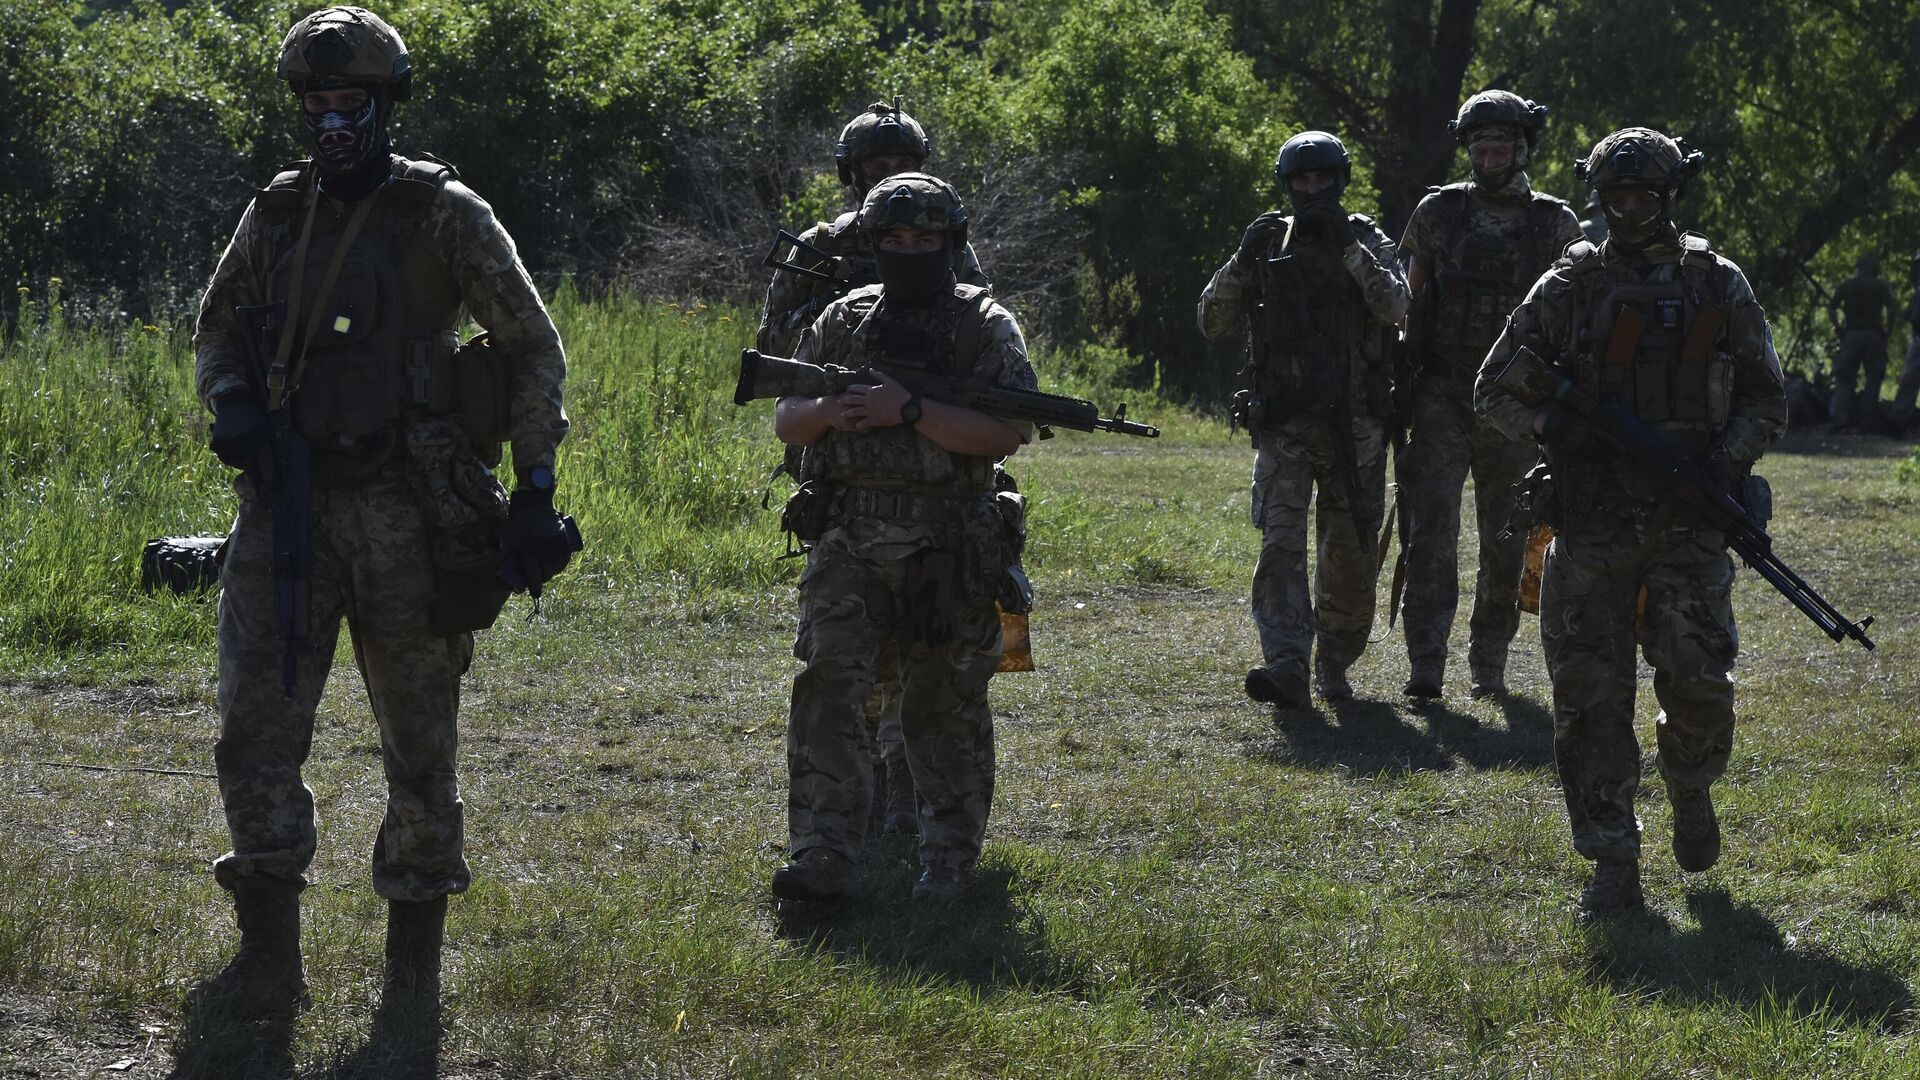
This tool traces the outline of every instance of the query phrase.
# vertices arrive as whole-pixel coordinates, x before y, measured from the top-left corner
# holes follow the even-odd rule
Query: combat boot
[[[1503,669],[1490,667],[1474,667],[1471,674],[1470,695],[1475,699],[1483,700],[1505,696],[1508,692]]]
[[[778,899],[799,902],[831,902],[845,900],[853,893],[854,867],[846,858],[825,848],[813,847],[800,853],[773,874],[771,890]]]
[[[428,901],[389,900],[385,955],[383,997],[390,999],[404,998],[426,1003],[438,1002],[440,993],[441,957],[448,900],[442,896]]]
[[[882,828],[883,835],[909,837],[918,835],[917,796],[911,772],[903,760],[888,767],[885,779],[886,808]]]
[[[1258,703],[1269,704],[1288,709],[1308,709],[1312,705],[1305,678],[1297,676],[1288,677],[1277,675],[1268,668],[1258,667],[1249,670],[1245,679],[1245,691],[1250,699]]]
[[[913,887],[911,893],[912,900],[917,904],[936,907],[949,906],[958,901],[964,893],[967,886],[967,876],[957,868],[941,865],[932,865],[925,868]]]
[[[1441,697],[1444,672],[1444,661],[1415,661],[1412,666],[1410,677],[1403,690],[1403,696],[1423,700],[1437,699]]]
[[[1673,814],[1672,848],[1677,863],[1684,872],[1702,872],[1716,864],[1721,850],[1721,835],[1709,790],[1705,788],[1686,788],[1669,784],[1667,790]]]
[[[1354,697],[1353,687],[1347,677],[1345,667],[1336,664],[1323,657],[1315,659],[1314,670],[1314,683],[1320,697],[1329,702],[1338,702],[1350,700]]]
[[[1639,863],[1634,859],[1602,859],[1597,862],[1592,880],[1583,891],[1578,901],[1578,917],[1582,921],[1615,917],[1644,909],[1644,898],[1640,886]]]
[[[242,938],[238,949],[226,967],[206,985],[207,993],[236,1015],[251,1019],[282,1015],[306,1007],[310,1002],[299,946],[299,896],[304,883],[270,879],[244,879],[233,889],[233,901]]]

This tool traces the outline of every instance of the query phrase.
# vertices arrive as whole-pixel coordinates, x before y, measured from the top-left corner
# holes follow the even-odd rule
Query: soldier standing
[[[1526,540],[1524,531],[1502,540],[1513,489],[1538,457],[1533,440],[1512,438],[1472,413],[1472,382],[1489,349],[1529,287],[1582,231],[1567,203],[1531,189],[1527,171],[1547,109],[1503,90],[1491,90],[1469,97],[1450,126],[1471,160],[1472,180],[1433,191],[1415,208],[1400,244],[1413,299],[1408,326],[1415,378],[1410,404],[1411,437],[1396,456],[1395,468],[1406,513],[1403,629],[1411,671],[1404,693],[1420,699],[1440,697],[1458,594],[1458,548],[1463,484],[1473,477],[1479,554],[1468,650],[1472,694],[1478,698],[1504,692],[1507,653],[1519,622],[1518,593]]]
[[[1835,402],[1833,421],[1834,427],[1856,427],[1870,419],[1877,410],[1887,361],[1887,332],[1889,324],[1900,316],[1900,307],[1889,283],[1879,277],[1879,257],[1869,253],[1856,260],[1856,274],[1836,287],[1829,301],[1828,316],[1839,338],[1839,350],[1833,367]]]
[[[1541,597],[1542,635],[1554,696],[1556,761],[1577,851],[1598,865],[1579,902],[1585,916],[1611,915],[1642,907],[1639,871],[1641,829],[1632,806],[1642,767],[1633,728],[1637,640],[1655,673],[1657,761],[1673,811],[1672,852],[1683,871],[1702,872],[1717,861],[1722,840],[1708,787],[1727,769],[1735,723],[1732,669],[1737,650],[1727,541],[1646,467],[1613,452],[1561,405],[1527,408],[1495,381],[1516,350],[1525,346],[1566,373],[1586,393],[1636,416],[1680,454],[1697,457],[1739,493],[1741,480],[1785,426],[1784,382],[1764,314],[1740,269],[1713,252],[1705,238],[1676,230],[1670,206],[1703,157],[1649,128],[1628,128],[1602,139],[1577,171],[1604,199],[1611,237],[1597,247],[1582,241],[1536,283],[1487,358],[1476,386],[1475,408],[1512,436],[1532,435],[1544,446],[1554,477],[1559,530],[1547,552]]]
[[[772,876],[773,894],[790,901],[839,901],[854,892],[854,862],[864,843],[873,778],[864,717],[882,648],[894,642],[902,665],[906,755],[919,796],[921,874],[912,895],[922,902],[948,902],[959,896],[982,848],[994,782],[994,735],[987,693],[1003,644],[995,604],[1016,537],[995,499],[994,463],[1032,439],[1033,427],[914,395],[885,373],[927,370],[1022,389],[1037,386],[1019,327],[984,289],[956,281],[951,257],[967,240],[966,210],[949,184],[922,173],[903,173],[881,180],[868,191],[856,224],[871,245],[880,282],[830,303],[799,343],[798,360],[879,369],[878,383],[819,398],[784,397],[776,409],[776,433],[787,445],[807,447],[817,463],[815,497],[828,500],[825,529],[813,537],[800,586],[800,623],[794,653],[806,666],[794,681],[788,736],[790,861]]]
[[[1916,397],[1920,397],[1920,254],[1916,254],[1910,264],[1911,295],[1904,316],[1909,326],[1909,341],[1889,415],[1896,435],[1901,433],[1914,422]]]
[[[240,475],[240,506],[227,551],[218,621],[220,734],[214,758],[233,848],[213,865],[217,882],[232,892],[242,936],[239,951],[212,987],[245,1012],[281,1013],[306,997],[299,943],[299,896],[317,843],[314,798],[300,776],[343,617],[379,730],[389,801],[372,853],[373,888],[389,901],[384,1006],[411,1001],[435,1005],[447,896],[469,887],[455,759],[459,681],[472,659],[473,631],[492,623],[512,584],[534,591],[564,567],[578,542],[553,507],[555,449],[568,428],[560,393],[566,363],[559,337],[509,238],[487,204],[443,165],[395,155],[388,134],[394,105],[408,98],[413,68],[398,32],[359,7],[329,7],[301,19],[285,37],[277,70],[294,94],[310,159],[281,172],[250,204],[206,291],[195,337],[198,394],[214,414],[210,448]],[[488,347],[455,349],[462,306],[491,334]],[[510,497],[491,475],[503,439],[511,442],[518,486]]]
[[[844,127],[834,149],[839,178],[858,202],[881,179],[922,168],[931,154],[931,143],[922,125],[898,106],[875,102]],[[907,763],[901,716],[902,683],[897,648],[890,644],[883,649],[867,718],[882,774],[876,789],[877,815],[886,834],[911,835],[917,827],[916,797]],[[763,353],[790,357],[804,332],[837,294],[834,286],[817,278],[777,270],[768,288],[756,346]],[[833,259],[823,263],[800,248],[793,252],[793,261],[836,276],[843,291],[878,283],[875,254],[854,210],[843,214],[832,222],[819,222],[800,235],[801,241]],[[957,282],[984,288],[991,286],[970,244],[962,243],[948,252]],[[789,450],[789,461],[796,475],[800,469],[797,451]]]
[[[1312,674],[1320,694],[1331,701],[1352,697],[1346,671],[1364,650],[1373,620],[1375,569],[1372,538],[1384,504],[1385,422],[1389,389],[1388,354],[1409,302],[1391,241],[1364,215],[1348,213],[1339,201],[1351,175],[1350,158],[1338,138],[1313,130],[1287,140],[1274,167],[1294,213],[1268,212],[1250,224],[1233,256],[1215,273],[1198,302],[1199,328],[1211,340],[1248,328],[1250,386],[1235,403],[1252,431],[1256,453],[1251,500],[1251,522],[1262,531],[1262,549],[1253,575],[1251,604],[1265,661],[1246,674],[1245,691],[1255,701],[1293,708],[1309,707],[1308,661],[1317,641]],[[1317,562],[1311,601],[1307,583],[1307,515],[1317,486]]]

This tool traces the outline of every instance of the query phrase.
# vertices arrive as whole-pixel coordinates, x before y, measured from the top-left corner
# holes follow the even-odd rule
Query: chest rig
[[[310,209],[314,183],[307,164],[281,172],[256,199],[255,212],[265,227],[268,299],[286,304],[291,359],[278,374],[295,429],[321,454],[354,454],[389,442],[399,420],[407,411],[455,412],[460,394],[450,370],[457,345],[458,298],[420,228],[453,171],[445,165],[395,158],[392,179],[348,210]],[[302,260],[300,239],[309,213],[316,214]],[[269,373],[269,396],[276,396],[275,373]]]
[[[1693,234],[1682,235],[1680,259],[1640,268],[1604,258],[1600,249],[1582,240],[1568,249],[1574,314],[1575,379],[1584,391],[1617,404],[1648,425],[1680,455],[1703,457],[1727,428],[1731,407],[1733,359],[1720,347],[1728,308],[1710,273],[1716,263],[1706,239]],[[1630,496],[1644,501],[1664,497],[1671,484],[1665,477],[1625,462],[1555,463],[1576,490],[1574,499],[1616,483]]]
[[[889,310],[881,293],[855,295],[848,303],[857,319],[846,365],[853,368],[873,366],[910,384],[915,372],[972,379],[979,352],[979,333],[990,295],[987,289],[961,283],[941,302],[914,309]],[[993,492],[993,458],[958,454],[943,449],[905,424],[862,432],[829,431],[816,445],[834,482],[853,488],[932,496],[972,496]]]
[[[1441,188],[1438,195],[1446,226],[1434,278],[1432,341],[1434,353],[1454,376],[1470,379],[1537,277],[1560,255],[1554,240],[1564,204],[1547,196],[1534,194],[1526,205],[1505,207],[1474,199],[1468,183]]]
[[[1376,415],[1384,409],[1386,394],[1383,334],[1393,331],[1371,315],[1363,293],[1337,252],[1325,251],[1310,253],[1282,251],[1277,247],[1258,263],[1259,305],[1251,324],[1250,375],[1255,396],[1261,403],[1259,425],[1271,429],[1328,398],[1331,393],[1345,392],[1355,416]],[[1361,215],[1351,216],[1356,233],[1372,229],[1371,220]],[[1346,378],[1344,388],[1334,385],[1341,374]]]

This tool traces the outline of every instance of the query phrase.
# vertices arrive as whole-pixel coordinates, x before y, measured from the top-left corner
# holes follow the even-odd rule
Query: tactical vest
[[[845,365],[854,369],[871,365],[909,380],[915,371],[971,380],[979,353],[979,335],[991,294],[986,289],[961,283],[944,302],[921,308],[890,312],[880,290],[856,292],[847,301],[857,320]],[[942,448],[906,424],[862,432],[829,430],[815,446],[833,483],[854,488],[946,497],[988,495],[993,492],[994,458],[957,454]]]
[[[1429,338],[1434,355],[1455,375],[1470,379],[1533,284],[1561,253],[1555,239],[1566,203],[1536,192],[1525,207],[1514,207],[1525,219],[1518,245],[1510,235],[1487,229],[1472,229],[1474,206],[1470,182],[1439,188],[1436,201],[1446,227],[1433,271],[1432,320]]]
[[[1576,351],[1575,378],[1584,390],[1619,405],[1652,428],[1681,455],[1702,456],[1726,430],[1731,414],[1733,361],[1721,345],[1729,306],[1711,274],[1716,262],[1706,238],[1688,232],[1681,237],[1682,255],[1677,263],[1658,264],[1652,280],[1644,280],[1638,267],[1604,258],[1601,249],[1583,240],[1567,248]],[[1599,466],[1601,472],[1613,472],[1629,494],[1647,499],[1666,493],[1667,481],[1634,468]]]
[[[449,414],[460,409],[460,390],[453,367],[461,299],[443,260],[419,230],[454,170],[442,164],[394,157],[392,179],[369,199],[376,200],[346,252],[339,252],[353,207],[319,209],[306,254],[301,297],[289,298],[294,261],[311,187],[310,164],[303,162],[280,173],[256,198],[254,214],[265,227],[268,299],[287,304],[288,332],[293,334],[287,401],[295,428],[320,452],[351,452],[391,433],[409,409]],[[309,331],[307,320],[337,254],[341,265],[319,312],[303,364],[298,358]]]
[[[1313,348],[1324,338],[1347,368],[1349,404],[1354,417],[1380,415],[1385,410],[1387,340],[1396,336],[1395,328],[1378,320],[1367,306],[1363,291],[1336,254],[1328,254],[1322,263],[1306,265],[1312,256],[1289,254],[1276,256],[1272,251],[1259,264],[1260,306],[1251,322],[1250,362],[1254,392],[1262,399],[1262,425],[1271,428],[1324,399],[1333,388],[1320,385],[1314,374]],[[1349,218],[1358,235],[1372,231],[1372,220],[1356,213]]]

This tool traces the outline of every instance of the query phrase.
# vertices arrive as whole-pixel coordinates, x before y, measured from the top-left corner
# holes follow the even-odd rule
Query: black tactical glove
[[[571,517],[563,517],[554,510],[552,491],[522,488],[511,494],[508,517],[501,531],[502,560],[498,572],[499,578],[515,591],[527,591],[538,601],[545,583],[560,573],[569,563],[573,552],[581,550],[582,542],[576,525]]]
[[[1257,217],[1247,228],[1234,255],[1234,261],[1244,270],[1250,270],[1265,258],[1273,243],[1285,228],[1285,219],[1280,213],[1270,212]]]
[[[220,460],[234,469],[244,471],[253,466],[260,451],[270,443],[271,434],[266,413],[260,402],[249,393],[231,392],[213,400],[214,418],[210,433],[209,446]]]
[[[1305,241],[1316,244],[1327,244],[1339,251],[1344,251],[1355,239],[1349,216],[1342,205],[1336,201],[1332,201],[1313,205],[1300,211],[1298,219]]]

